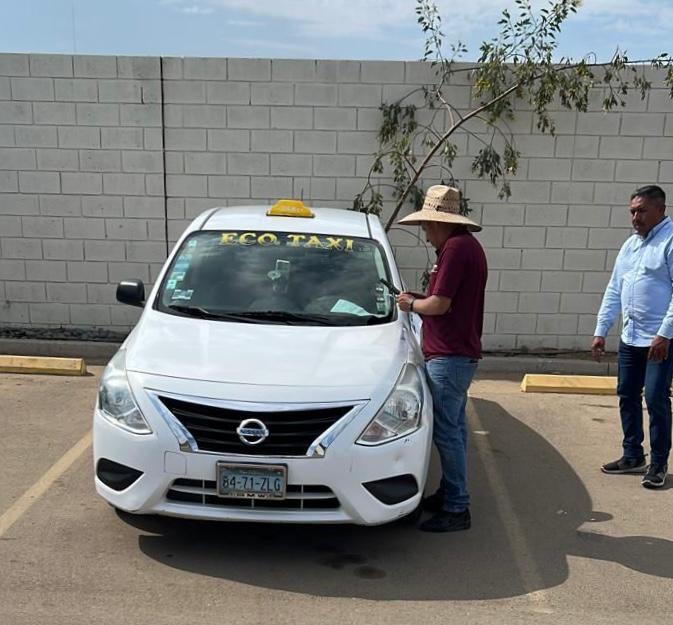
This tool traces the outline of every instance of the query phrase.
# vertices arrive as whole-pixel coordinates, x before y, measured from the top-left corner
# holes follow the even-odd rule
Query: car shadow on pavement
[[[400,523],[380,527],[280,525],[199,522],[161,517],[118,514],[124,521],[146,533],[138,537],[140,550],[154,560],[183,571],[267,588],[330,597],[355,597],[373,600],[473,600],[512,597],[559,585],[568,578],[568,555],[611,561],[650,575],[673,578],[673,541],[641,536],[615,538],[600,533],[600,522],[613,518],[608,513],[593,511],[590,496],[574,470],[551,444],[492,401],[472,399],[481,426],[487,433],[491,470],[472,446],[470,457],[473,526],[470,531],[451,534],[427,534]],[[497,501],[505,499],[517,527],[514,535],[511,521],[507,528]],[[596,524],[596,531],[579,531],[584,523]],[[493,480],[489,473],[494,467],[499,479]],[[435,466],[429,482],[437,480]],[[503,492],[493,493],[492,484]]]

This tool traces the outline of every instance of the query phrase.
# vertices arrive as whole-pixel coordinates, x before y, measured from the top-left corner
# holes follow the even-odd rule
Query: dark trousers
[[[671,446],[671,431],[672,425],[670,392],[673,375],[673,345],[666,359],[660,362],[652,362],[647,359],[649,348],[629,346],[620,341],[618,356],[618,386],[617,391],[624,438],[623,442],[624,456],[630,458],[641,458],[644,454],[642,443],[644,438],[642,400],[643,387],[645,394],[645,400],[649,414],[649,428],[652,464],[666,464]]]

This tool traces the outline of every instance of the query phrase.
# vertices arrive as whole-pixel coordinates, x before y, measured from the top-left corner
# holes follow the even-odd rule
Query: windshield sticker
[[[257,245],[265,247],[283,245],[296,248],[311,248],[343,251],[348,252],[353,251],[354,239],[314,234],[284,234],[280,235],[268,232],[263,233],[253,232],[223,232],[220,238],[220,245],[239,245],[244,246]]]
[[[190,248],[196,247],[198,245],[198,241],[195,237],[188,242],[187,246]]]
[[[169,279],[172,280],[176,281],[180,281],[184,279],[185,273],[184,271],[173,271]]]
[[[191,300],[193,293],[193,288],[188,290],[175,290],[172,295],[170,299],[177,300]]]

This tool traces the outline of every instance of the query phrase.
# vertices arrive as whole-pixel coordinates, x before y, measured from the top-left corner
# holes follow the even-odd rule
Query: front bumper
[[[136,435],[113,425],[96,408],[93,421],[94,445],[94,466],[111,461],[142,474],[120,491],[117,484],[108,485],[96,475],[95,482],[97,493],[114,506],[131,513],[167,515],[194,519],[267,522],[383,524],[404,516],[416,508],[423,493],[431,449],[432,430],[429,401],[425,402],[421,427],[409,436],[383,445],[372,447],[353,444],[377,410],[367,405],[329,446],[323,457],[280,457],[183,451],[173,433],[138,387],[134,385],[136,400],[153,430],[150,435]],[[288,499],[270,504],[258,504],[245,500],[230,501],[217,497],[215,490],[217,461],[237,463],[282,464],[287,465]],[[394,483],[380,481],[404,475]],[[414,492],[412,496],[397,503],[390,503]]]

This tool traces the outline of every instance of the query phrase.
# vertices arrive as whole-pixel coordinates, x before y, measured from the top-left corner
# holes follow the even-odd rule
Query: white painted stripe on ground
[[[486,477],[495,500],[496,506],[511,548],[515,564],[519,572],[526,593],[526,597],[532,604],[532,609],[536,612],[549,614],[554,612],[543,589],[544,583],[521,525],[513,506],[506,485],[498,470],[496,458],[491,449],[488,435],[473,437],[473,441],[485,471]],[[471,398],[468,398],[467,415],[473,426],[472,430],[487,434]]]
[[[58,479],[73,465],[92,444],[92,433],[90,431],[69,450],[34,484],[5,512],[0,517],[0,538],[4,535],[9,529],[54,483]]]

